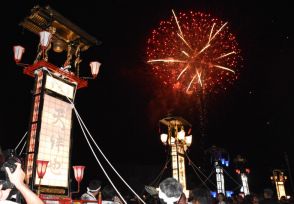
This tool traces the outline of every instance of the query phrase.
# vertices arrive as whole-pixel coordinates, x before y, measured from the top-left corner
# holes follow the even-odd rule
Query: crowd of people
[[[187,197],[185,194],[181,184],[175,179],[171,177],[161,180],[157,193],[144,197],[146,204],[294,204],[292,200],[282,196],[278,201],[272,189],[264,189],[263,195],[259,195],[252,193],[249,195],[238,194],[231,197],[227,197],[222,193],[218,193],[215,198],[211,196],[210,191],[205,188],[196,188],[190,191],[189,195]],[[23,201],[27,204],[41,204],[46,203],[24,183],[25,174],[21,167],[21,163],[15,163],[16,167],[13,172],[8,167],[4,167],[9,179],[14,188],[3,188],[3,184],[0,184],[0,204],[13,204],[20,203]],[[114,188],[110,184],[106,185],[102,188],[101,182],[97,179],[92,179],[87,186],[86,192],[81,195],[80,200],[85,201],[82,203],[87,204],[95,203],[101,200],[101,204],[122,204],[127,202],[119,197]],[[142,203],[139,199],[128,200],[128,203]],[[18,200],[16,198],[17,193],[21,195],[22,200]]]
[[[203,187],[195,188],[189,191],[189,195],[187,197],[185,194],[181,184],[175,179],[171,177],[165,179],[160,183],[158,188],[157,193],[152,193],[146,194],[150,196],[144,196],[145,203],[148,204],[294,204],[294,203],[291,199],[287,199],[284,195],[279,199],[275,196],[273,190],[268,188],[264,189],[263,193],[264,194],[260,195],[253,193],[244,196],[244,194],[240,193],[227,198],[224,193],[219,193],[213,198],[209,190]],[[112,186],[108,185],[101,189],[101,182],[97,180],[92,180],[89,184],[87,188],[87,192],[81,196],[82,199],[91,200],[98,200],[99,191],[101,192],[102,198],[102,204],[123,204],[122,200],[118,197],[115,191]],[[131,199],[126,203],[132,203],[141,204],[140,200],[136,199]]]
[[[159,188],[158,199],[154,198],[153,204],[159,204],[157,203],[164,204],[294,204],[293,200],[287,199],[284,195],[278,200],[274,194],[273,190],[268,188],[264,189],[263,195],[259,195],[252,193],[248,195],[244,196],[244,194],[237,194],[230,197],[226,197],[224,193],[218,193],[216,197],[212,197],[209,190],[205,188],[196,188],[190,191],[188,199],[187,200],[180,183],[178,183],[176,179],[172,178],[167,178],[160,183]]]

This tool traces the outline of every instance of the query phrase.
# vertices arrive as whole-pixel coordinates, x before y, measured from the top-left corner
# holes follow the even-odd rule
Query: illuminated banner
[[[185,167],[184,148],[183,146],[179,144],[177,145],[173,144],[172,146],[171,144],[171,149],[172,167],[172,172],[173,178],[174,178],[180,182],[183,187],[184,190],[186,190],[186,178]]]
[[[67,97],[71,99],[73,99],[74,95],[74,87],[70,85],[63,82],[62,81],[48,75],[47,74],[45,88],[46,88],[55,92],[59,94]]]
[[[49,95],[45,94],[44,97],[44,102],[42,114],[42,122],[39,139],[39,143],[38,154],[37,159],[41,160],[45,160],[49,161],[46,173],[44,177],[41,181],[42,185],[62,187],[68,187],[70,148],[71,127],[72,117],[72,105]],[[39,182],[39,179],[36,176],[35,181],[36,186]]]
[[[46,68],[42,68],[35,71],[35,84],[33,98],[33,104],[28,141],[26,163],[25,168],[26,176],[25,181],[32,189],[36,189],[40,186],[40,193],[55,195],[58,194],[66,195],[69,191],[69,186],[71,150],[71,139],[72,117],[73,108],[72,103],[74,99],[77,84],[68,81],[63,77],[52,75],[48,72]],[[46,172],[41,180],[38,177],[36,160],[42,160],[49,161]]]

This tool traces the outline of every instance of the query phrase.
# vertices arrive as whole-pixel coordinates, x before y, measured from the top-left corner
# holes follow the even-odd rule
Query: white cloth
[[[88,193],[84,193],[81,197],[81,200],[87,200],[96,201],[98,200],[94,197],[96,196],[93,196],[90,192],[86,192]],[[94,202],[86,202],[83,204],[94,204]]]
[[[177,197],[167,197],[167,196],[163,191],[162,193],[161,189],[159,189],[159,198],[163,200],[165,203],[169,204],[173,204],[175,202],[179,201],[179,200],[181,196]]]
[[[102,199],[102,204],[115,204],[115,202],[111,201],[103,201]]]
[[[19,204],[17,202],[6,200],[2,200],[4,201],[0,201],[0,204]]]
[[[86,192],[88,193],[84,193],[81,197],[81,200],[97,200],[95,196],[89,192]]]

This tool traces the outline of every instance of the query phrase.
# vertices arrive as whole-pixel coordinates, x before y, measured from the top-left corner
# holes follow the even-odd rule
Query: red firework
[[[153,30],[152,34],[148,41],[147,51],[148,61],[152,66],[155,75],[166,85],[170,85],[175,89],[183,91],[189,95],[198,90],[203,90],[208,93],[212,91],[216,92],[221,89],[225,89],[235,81],[238,77],[238,64],[241,59],[237,41],[234,35],[230,33],[227,23],[213,17],[208,14],[197,12],[179,13],[177,16],[173,10],[173,15],[169,21],[161,21],[159,27]]]

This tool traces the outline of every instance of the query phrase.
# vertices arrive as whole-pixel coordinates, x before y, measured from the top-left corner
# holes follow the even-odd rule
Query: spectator
[[[96,180],[91,180],[87,188],[87,192],[83,194],[82,193],[81,200],[86,200],[97,201],[97,197],[101,188],[101,182],[99,180],[95,179]],[[91,204],[91,202],[88,203]]]
[[[256,194],[252,194],[252,204],[259,204],[260,202],[259,196]]]
[[[194,189],[193,189],[191,194],[192,204],[212,204],[212,199],[209,191],[205,189],[201,188],[196,188]]]
[[[279,201],[280,203],[281,204],[285,204],[289,203],[289,202],[286,197],[287,196],[281,196]]]
[[[107,185],[103,188],[102,193],[102,204],[123,204],[123,201],[118,197],[114,188],[111,185]]]
[[[224,194],[224,193],[221,192],[217,194],[217,204],[226,204],[225,200],[226,198]]]
[[[182,193],[182,194],[177,204],[187,204],[187,199],[185,193]]]
[[[10,181],[21,194],[25,200],[27,204],[44,204],[44,202],[31,190],[29,188],[24,182],[25,174],[21,167],[21,165],[20,163],[16,163],[16,168],[14,172],[12,174],[8,167],[5,167],[5,169],[8,175],[8,177]],[[12,189],[1,190],[2,189],[2,185],[0,185],[0,200],[0,204],[13,204],[17,203],[9,200],[7,200]]]
[[[159,184],[159,194],[158,194],[160,201],[161,204],[173,204],[177,203],[180,199],[182,194],[183,194],[183,190],[182,185],[175,179],[170,177],[165,179]]]
[[[260,204],[278,204],[277,200],[273,198],[273,191],[271,189],[267,188],[265,190],[264,188],[263,196],[263,200],[260,201]]]

